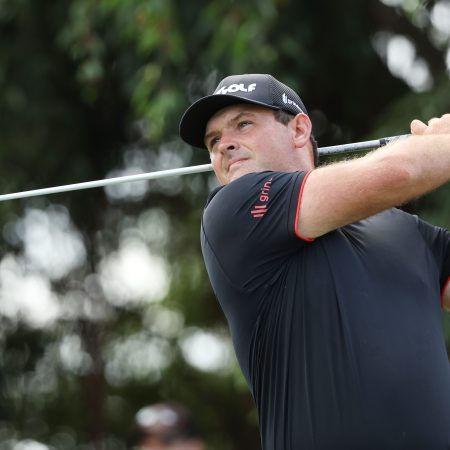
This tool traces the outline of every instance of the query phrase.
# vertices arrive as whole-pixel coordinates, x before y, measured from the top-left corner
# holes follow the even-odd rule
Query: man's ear
[[[299,113],[291,120],[290,125],[294,134],[294,141],[297,148],[301,148],[306,146],[310,142],[310,138],[312,130],[312,124],[309,116],[304,113]]]

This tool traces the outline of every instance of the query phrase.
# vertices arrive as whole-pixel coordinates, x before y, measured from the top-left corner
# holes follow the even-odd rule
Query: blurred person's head
[[[135,417],[136,432],[133,449],[136,450],[205,450],[203,442],[200,436],[191,413],[184,406],[174,403],[158,403],[144,407],[138,411]]]

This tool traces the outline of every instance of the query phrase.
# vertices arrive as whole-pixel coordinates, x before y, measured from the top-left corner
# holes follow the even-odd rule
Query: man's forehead
[[[239,115],[239,116],[247,114],[263,114],[271,111],[271,109],[266,107],[246,103],[242,103],[228,106],[223,108],[218,111],[208,120],[206,128],[206,132],[215,125],[214,124],[222,120],[227,121],[232,120]]]

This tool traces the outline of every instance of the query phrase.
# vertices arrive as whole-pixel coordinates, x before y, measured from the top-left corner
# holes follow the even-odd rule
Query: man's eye
[[[209,145],[210,149],[212,149],[220,140],[220,138],[218,137],[214,137],[210,140]]]
[[[241,129],[246,127],[247,126],[251,124],[251,122],[249,121],[242,121],[238,123],[238,127]]]

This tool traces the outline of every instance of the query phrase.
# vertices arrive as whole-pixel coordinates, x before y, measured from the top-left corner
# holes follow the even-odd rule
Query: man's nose
[[[221,138],[220,141],[219,147],[219,151],[225,154],[231,151],[238,149],[239,146],[235,139],[231,135],[227,134],[224,133]]]

